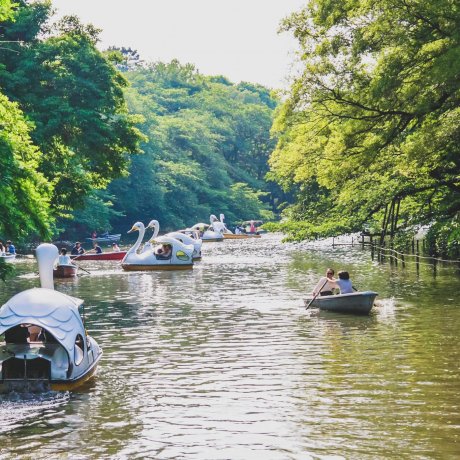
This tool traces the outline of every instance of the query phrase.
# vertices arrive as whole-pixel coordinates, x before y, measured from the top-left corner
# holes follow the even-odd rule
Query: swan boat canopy
[[[203,232],[201,238],[203,242],[216,242],[223,241],[224,238],[223,233],[225,230],[225,226],[219,221],[215,215],[210,215],[210,224],[198,223],[191,227],[192,230],[197,230]]]
[[[0,308],[0,335],[3,339],[0,343],[0,391],[5,392],[14,390],[23,391],[72,390],[86,381],[95,373],[97,365],[102,355],[102,351],[95,340],[87,334],[79,310],[84,301],[53,290],[53,264],[58,255],[58,249],[52,244],[42,244],[36,250],[40,274],[41,288],[33,288],[16,294]]]
[[[194,261],[197,260],[201,260],[202,256],[201,252],[202,242],[201,238],[195,238],[182,232],[171,232],[163,236],[174,238],[187,245],[192,245],[194,248],[192,257]]]
[[[193,268],[193,259],[194,245],[186,245],[174,238],[163,236],[151,240],[150,245],[146,245],[141,253],[138,251],[145,233],[145,227],[143,223],[137,222],[128,233],[135,231],[140,232],[137,240],[133,246],[127,253],[122,262],[122,268],[129,271],[156,270],[181,270]]]

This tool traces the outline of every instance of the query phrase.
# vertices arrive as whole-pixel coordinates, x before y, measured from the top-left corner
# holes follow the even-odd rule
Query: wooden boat
[[[71,255],[72,260],[83,261],[98,261],[117,260],[121,260],[126,256],[127,251],[121,251],[117,252],[113,251],[114,252],[104,252],[99,254],[93,253],[86,253],[79,255]]]
[[[77,275],[78,267],[74,265],[58,265],[53,271],[53,276],[56,278],[69,278],[74,277]]]
[[[83,301],[54,290],[53,279],[53,264],[58,255],[58,249],[52,244],[42,244],[36,250],[39,266],[41,288],[33,288],[16,294],[0,308],[0,334],[5,338],[0,344],[0,392],[19,391],[28,391],[71,390],[79,386],[94,375],[99,361],[102,355],[102,350],[94,339],[88,335],[79,311]]]
[[[358,292],[347,294],[343,294],[327,296],[319,296],[312,302],[311,307],[329,311],[341,313],[362,314],[369,314],[373,306],[377,293],[372,291],[365,291],[363,292]],[[304,299],[304,302],[307,307],[311,303],[312,297]]]
[[[89,237],[85,239],[88,241],[100,243],[111,242],[117,242],[121,239],[121,234],[109,234],[105,235],[105,234],[99,237],[93,238]]]
[[[16,254],[1,254],[0,257],[4,262],[13,262],[16,258]]]
[[[226,233],[223,234],[224,239],[244,239],[257,238],[261,238],[261,235],[257,234],[248,234],[244,233],[240,234]]]

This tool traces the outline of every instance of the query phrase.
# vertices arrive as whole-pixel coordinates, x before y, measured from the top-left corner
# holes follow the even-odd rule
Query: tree
[[[290,94],[277,119],[276,128],[282,134],[270,161],[272,170],[271,176],[287,189],[294,183],[299,185],[298,204],[285,211],[292,221],[310,221],[297,236],[306,237],[360,229],[364,222],[380,221],[379,226],[391,232],[400,227],[453,216],[460,211],[460,123],[459,99],[460,95],[460,9],[449,0],[386,0],[343,3],[337,0],[314,0],[304,9],[284,21],[283,29],[292,31],[301,44],[304,71],[291,87]]]
[[[83,26],[76,17],[65,17],[52,28],[47,24],[51,13],[50,3],[28,3],[21,0],[12,20],[2,21],[0,29],[0,40],[21,41],[15,45],[15,53],[0,49],[0,83],[5,92],[12,100],[17,101],[34,125],[30,133],[32,140],[45,153],[38,168],[54,186],[52,201],[53,211],[59,215],[69,215],[70,211],[84,205],[86,196],[96,189],[104,189],[111,180],[126,174],[128,163],[127,153],[139,152],[138,144],[142,137],[135,127],[138,118],[128,113],[123,94],[127,82],[108,59],[97,50],[98,30],[91,26]]]

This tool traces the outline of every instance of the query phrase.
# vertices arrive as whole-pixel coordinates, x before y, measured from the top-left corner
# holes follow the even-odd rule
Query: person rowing
[[[321,277],[314,289],[313,288],[312,295],[315,297],[319,295],[322,296],[333,295],[333,289],[338,287],[335,280],[334,275],[335,271],[331,268],[327,268],[325,277]]]

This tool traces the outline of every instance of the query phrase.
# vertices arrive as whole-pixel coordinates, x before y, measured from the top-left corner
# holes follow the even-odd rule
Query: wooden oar
[[[73,262],[73,263],[77,268],[78,266],[78,269],[82,270],[88,274],[91,274],[91,272],[83,268],[79,265],[78,265]]]
[[[319,290],[318,291],[314,296],[305,309],[308,310],[314,301],[318,296],[321,292],[322,288],[327,284],[328,280],[327,278],[326,280]]]

